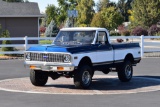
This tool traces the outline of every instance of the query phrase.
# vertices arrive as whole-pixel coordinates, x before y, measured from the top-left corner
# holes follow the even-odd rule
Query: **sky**
[[[57,0],[28,0],[31,2],[37,2],[39,6],[40,10],[40,12],[45,12],[45,10],[49,3],[50,4],[55,4],[53,5],[58,6]],[[109,0],[112,1],[117,2],[119,0]],[[96,4],[99,0],[94,0]]]

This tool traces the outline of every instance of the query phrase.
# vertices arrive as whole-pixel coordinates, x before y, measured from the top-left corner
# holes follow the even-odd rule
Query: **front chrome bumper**
[[[47,62],[43,62],[31,61],[25,61],[24,64],[25,68],[27,68],[35,70],[49,71],[62,72],[70,72],[74,71],[75,67],[73,64],[70,64],[66,63],[68,64],[60,63]]]

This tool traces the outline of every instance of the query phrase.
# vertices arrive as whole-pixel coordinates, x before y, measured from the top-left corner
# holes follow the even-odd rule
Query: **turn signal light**
[[[30,69],[35,69],[36,67],[37,66],[32,66],[31,64]]]
[[[57,70],[64,70],[64,67],[57,67]]]

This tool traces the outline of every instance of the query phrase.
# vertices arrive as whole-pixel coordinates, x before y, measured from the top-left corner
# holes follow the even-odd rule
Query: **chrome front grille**
[[[36,61],[49,62],[64,62],[64,54],[60,54],[46,53],[30,53],[30,61]]]

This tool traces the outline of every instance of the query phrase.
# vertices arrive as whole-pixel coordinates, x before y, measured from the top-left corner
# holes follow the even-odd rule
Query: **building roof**
[[[0,1],[0,17],[41,17],[44,15],[40,14],[40,12],[39,8],[38,3],[31,2],[27,3],[14,2],[14,3],[5,2],[1,0]]]

